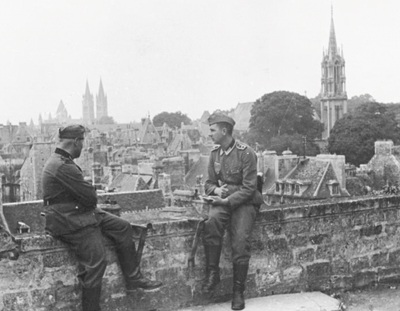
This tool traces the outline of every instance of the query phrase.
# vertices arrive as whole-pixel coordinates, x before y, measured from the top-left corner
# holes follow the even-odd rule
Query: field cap
[[[230,117],[222,113],[218,112],[217,113],[213,113],[213,114],[209,116],[208,121],[209,125],[222,122],[230,124],[233,126],[235,125],[235,121]]]
[[[70,125],[59,129],[59,138],[75,139],[78,138],[83,139],[84,137],[85,131],[85,127],[81,125]]]

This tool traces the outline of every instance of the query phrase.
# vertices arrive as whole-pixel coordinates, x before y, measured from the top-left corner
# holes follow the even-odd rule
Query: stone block
[[[291,250],[284,250],[286,251],[281,251],[277,253],[273,253],[273,255],[276,259],[277,265],[278,268],[283,269],[288,267],[292,265],[294,261],[293,251]]]
[[[324,245],[318,245],[315,256],[317,260],[322,259],[329,259],[332,257],[333,247],[331,244],[326,244]]]
[[[281,222],[285,215],[286,215],[286,211],[284,211],[281,209],[274,209],[276,208],[272,209],[265,210],[257,215],[257,221],[260,223],[277,223]]]
[[[300,236],[295,236],[295,237],[289,240],[289,245],[295,247],[304,247],[308,245],[309,244],[309,240],[308,236],[304,235],[298,235]]]
[[[396,267],[390,268],[385,267],[383,268],[379,268],[378,271],[378,278],[379,282],[386,283],[391,282],[400,283],[400,267]]]
[[[306,233],[308,234],[311,230],[310,229],[310,224],[308,220],[309,219],[305,220],[304,219],[301,221],[296,221],[288,223],[285,223],[283,229],[284,234],[285,234],[289,237],[295,236]]]
[[[397,234],[398,234],[399,228],[399,224],[397,223],[393,223],[391,224],[386,224],[384,228],[384,232],[388,235],[391,236]]]
[[[304,268],[300,265],[295,265],[283,270],[282,274],[283,278],[283,281],[286,283],[297,283],[301,280],[300,279],[304,277]]]
[[[332,274],[337,275],[348,275],[350,272],[350,266],[349,262],[342,259],[337,259],[339,260],[333,260],[332,263]]]
[[[315,251],[313,248],[309,248],[309,249],[302,250],[298,252],[297,257],[298,262],[302,263],[303,262],[310,262],[314,261],[315,255]]]
[[[363,214],[355,214],[352,219],[352,226],[361,226],[365,224],[365,215]]]
[[[366,212],[365,219],[366,221],[364,222],[368,225],[373,225],[377,223],[381,222],[385,220],[385,216],[383,212],[379,210],[374,210],[367,213]]]
[[[51,252],[43,254],[43,266],[47,268],[51,268],[62,267],[68,265],[72,265],[76,264],[76,258],[71,251],[65,250],[66,251]]]
[[[26,292],[20,292],[8,293],[3,295],[3,303],[5,310],[20,311],[24,311],[29,310],[30,303],[29,299],[28,292],[24,291]]]
[[[388,252],[384,251],[376,254],[373,254],[371,257],[370,263],[371,261],[371,267],[374,267],[385,266],[388,264],[389,260]]]
[[[325,277],[329,278],[330,277],[332,268],[330,263],[328,262],[318,262],[308,265],[307,264],[306,270],[307,274],[307,278],[310,282],[311,281],[318,278]]]
[[[35,290],[31,291],[32,303],[34,305],[38,307],[48,307],[54,306],[55,302],[55,289],[53,288],[48,288],[50,289],[40,290]]]
[[[255,279],[256,287],[261,288],[266,287],[270,287],[275,284],[281,282],[280,275],[281,274],[277,271],[262,271],[258,269],[255,275]]]
[[[288,248],[288,244],[285,238],[274,238],[276,239],[271,239],[267,241],[267,246],[269,250],[273,252],[278,251],[278,252],[289,249]]]
[[[331,285],[331,289],[336,290],[351,290],[353,285],[353,280],[352,276],[334,275],[333,275],[330,280]]]
[[[373,271],[366,271],[364,272],[360,272],[353,275],[353,287],[356,288],[361,288],[369,286],[375,284],[377,281],[377,272]]]
[[[389,210],[385,210],[383,213],[385,222],[386,220],[388,224],[390,224],[398,222],[399,218],[398,210],[396,209],[391,209]]]
[[[398,266],[398,265],[400,261],[400,249],[399,249],[397,250],[396,250],[389,252],[389,265],[392,266]]]
[[[383,228],[382,225],[378,224],[380,225],[374,225],[362,227],[360,230],[360,237],[369,237],[373,235],[379,235],[382,231]]]
[[[330,240],[329,236],[326,234],[320,234],[312,236],[309,239],[311,243],[315,245],[316,243],[317,245],[320,244],[325,243]]]
[[[362,256],[364,257],[359,257],[351,259],[350,261],[350,265],[351,269],[353,272],[357,272],[367,268],[369,267],[369,258],[366,256]]]

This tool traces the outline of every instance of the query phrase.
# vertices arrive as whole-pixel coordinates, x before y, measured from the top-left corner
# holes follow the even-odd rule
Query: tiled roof
[[[109,187],[111,189],[115,188],[116,190],[120,192],[131,191],[136,191],[137,189],[138,184],[140,177],[141,176],[128,174],[120,173],[120,174],[116,176]]]

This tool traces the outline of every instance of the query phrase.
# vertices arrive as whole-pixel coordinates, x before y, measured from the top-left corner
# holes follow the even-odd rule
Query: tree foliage
[[[369,94],[366,93],[358,96],[354,96],[347,100],[348,108],[348,113],[356,114],[359,107],[364,104],[372,102],[376,102],[374,98]]]
[[[156,126],[162,126],[165,122],[169,127],[174,128],[180,128],[182,121],[185,125],[190,124],[191,124],[191,119],[185,114],[181,114],[183,113],[179,111],[177,112],[172,112],[174,113],[167,112],[163,112],[158,114],[154,116],[153,120],[153,124]]]
[[[323,130],[323,125],[318,121],[314,120],[312,102],[306,97],[295,93],[284,91],[278,91],[264,95],[254,103],[251,111],[250,128],[247,138],[250,144],[258,143],[266,148],[272,149],[293,148],[296,142],[302,144],[302,136],[306,136],[308,141],[315,139],[320,137]]]
[[[374,102],[367,102],[358,107],[354,114],[348,114],[337,121],[331,131],[328,141],[328,149],[330,153],[342,154],[346,156],[346,161],[352,164],[357,165],[368,163],[374,154],[374,145],[377,140],[391,139],[396,144],[400,142],[400,129],[395,119],[395,115],[385,105]]]
[[[320,153],[319,145],[310,140],[304,139],[304,136],[298,134],[290,135],[284,134],[280,136],[276,136],[272,138],[268,149],[273,150],[280,154],[286,150],[290,150],[294,154],[299,155],[314,156]]]

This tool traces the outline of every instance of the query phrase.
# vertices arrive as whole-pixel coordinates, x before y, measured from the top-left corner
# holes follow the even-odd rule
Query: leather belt
[[[44,206],[55,205],[53,204],[68,203],[74,203],[74,201],[70,201],[69,199],[69,201],[55,198],[47,200],[44,200]]]

